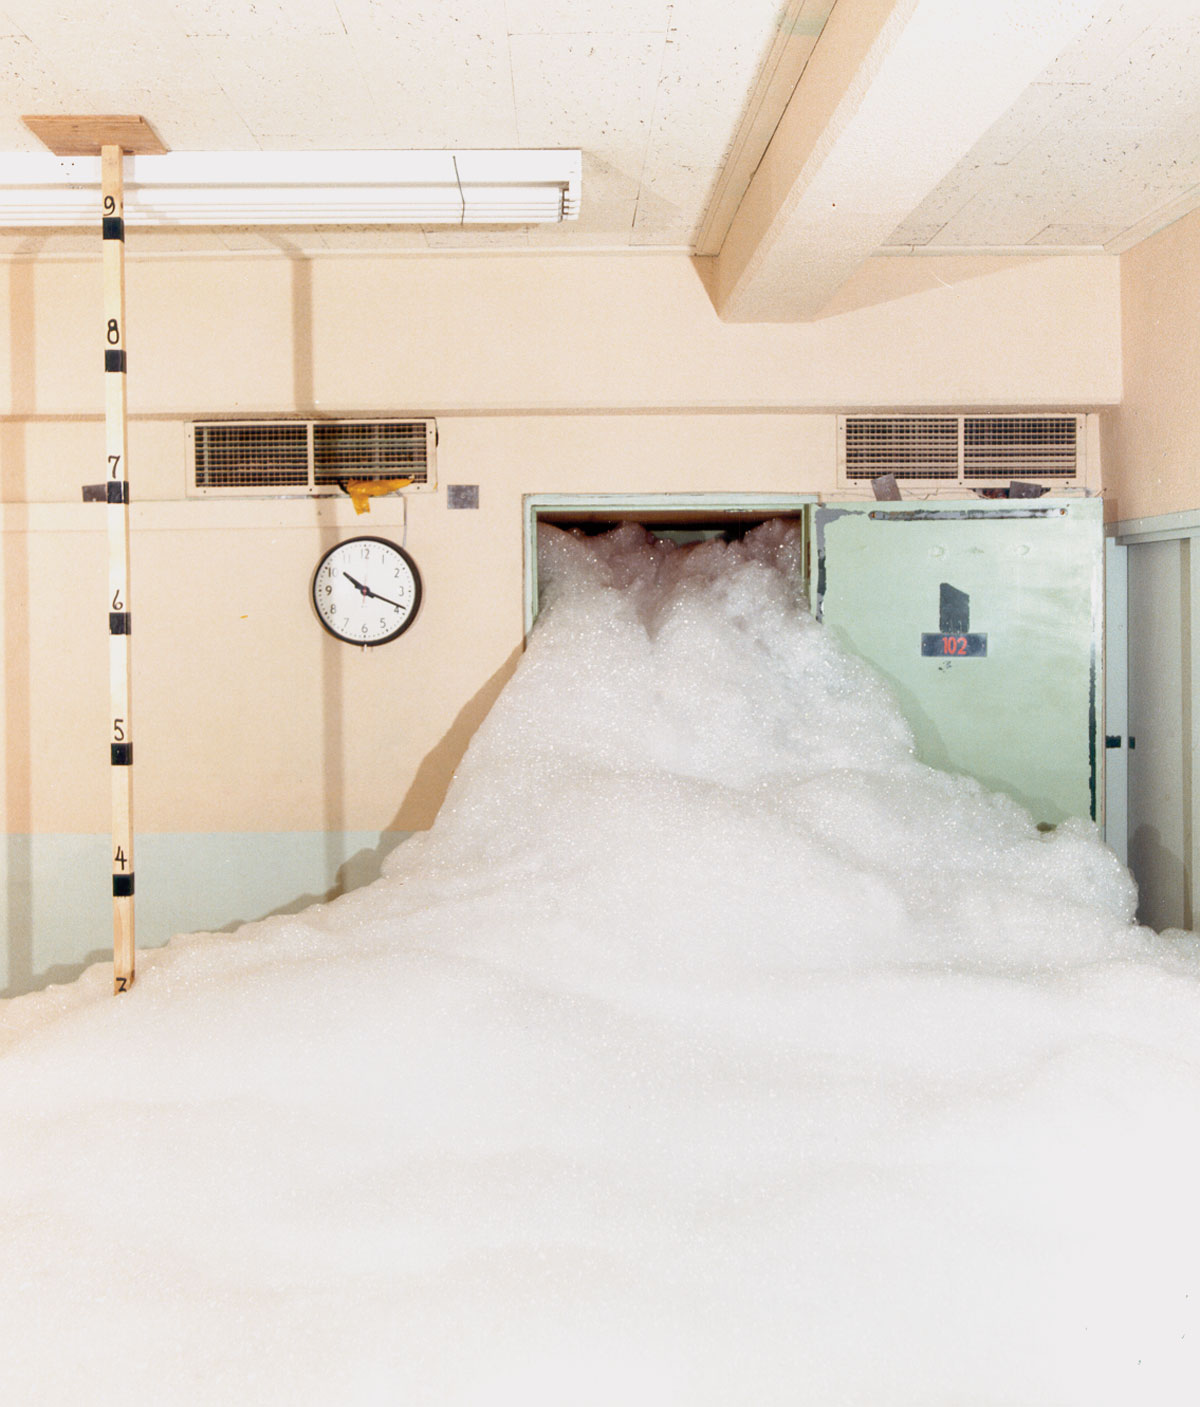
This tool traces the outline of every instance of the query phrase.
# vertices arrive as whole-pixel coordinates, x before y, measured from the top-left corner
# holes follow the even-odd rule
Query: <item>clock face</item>
[[[394,639],[412,623],[421,600],[421,581],[415,564],[402,547],[379,537],[354,537],[328,550],[319,562],[312,583],[312,598],[320,623],[339,640],[360,645],[379,645]]]

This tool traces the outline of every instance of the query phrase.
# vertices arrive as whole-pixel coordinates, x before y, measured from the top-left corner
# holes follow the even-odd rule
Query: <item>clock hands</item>
[[[391,605],[398,610],[403,609],[400,605],[390,599],[375,592],[368,586],[358,581],[347,572],[343,571],[343,574],[364,597],[370,597]]]

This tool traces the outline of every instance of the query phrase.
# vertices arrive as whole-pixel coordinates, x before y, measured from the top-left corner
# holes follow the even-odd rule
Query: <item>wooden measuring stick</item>
[[[106,474],[109,562],[109,597],[112,817],[112,872],[115,993],[128,991],[135,978],[132,743],[130,671],[130,576],[125,325],[125,259],[123,201],[123,148],[107,143],[101,147]]]

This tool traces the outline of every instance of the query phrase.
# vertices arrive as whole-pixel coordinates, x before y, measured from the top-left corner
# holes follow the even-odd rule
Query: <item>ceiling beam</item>
[[[718,312],[727,321],[798,321],[816,317],[842,285],[1096,15],[1106,0],[991,0],[987,4],[948,0],[838,0],[726,237],[708,283]]]
[[[777,126],[778,121],[807,64],[835,0],[786,0],[775,30],[773,42],[746,105],[746,109],[716,183],[695,242],[696,253],[702,257],[718,254],[741,202]]]

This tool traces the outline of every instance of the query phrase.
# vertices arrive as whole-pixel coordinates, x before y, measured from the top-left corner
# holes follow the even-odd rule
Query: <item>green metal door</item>
[[[1042,498],[1020,507],[1013,501],[888,502],[820,505],[811,510],[811,600],[815,615],[850,649],[872,663],[886,676],[914,732],[918,758],[938,768],[967,774],[1021,802],[1038,822],[1054,824],[1069,816],[1098,818],[1098,679],[1102,617],[1103,528],[1100,500]]]

